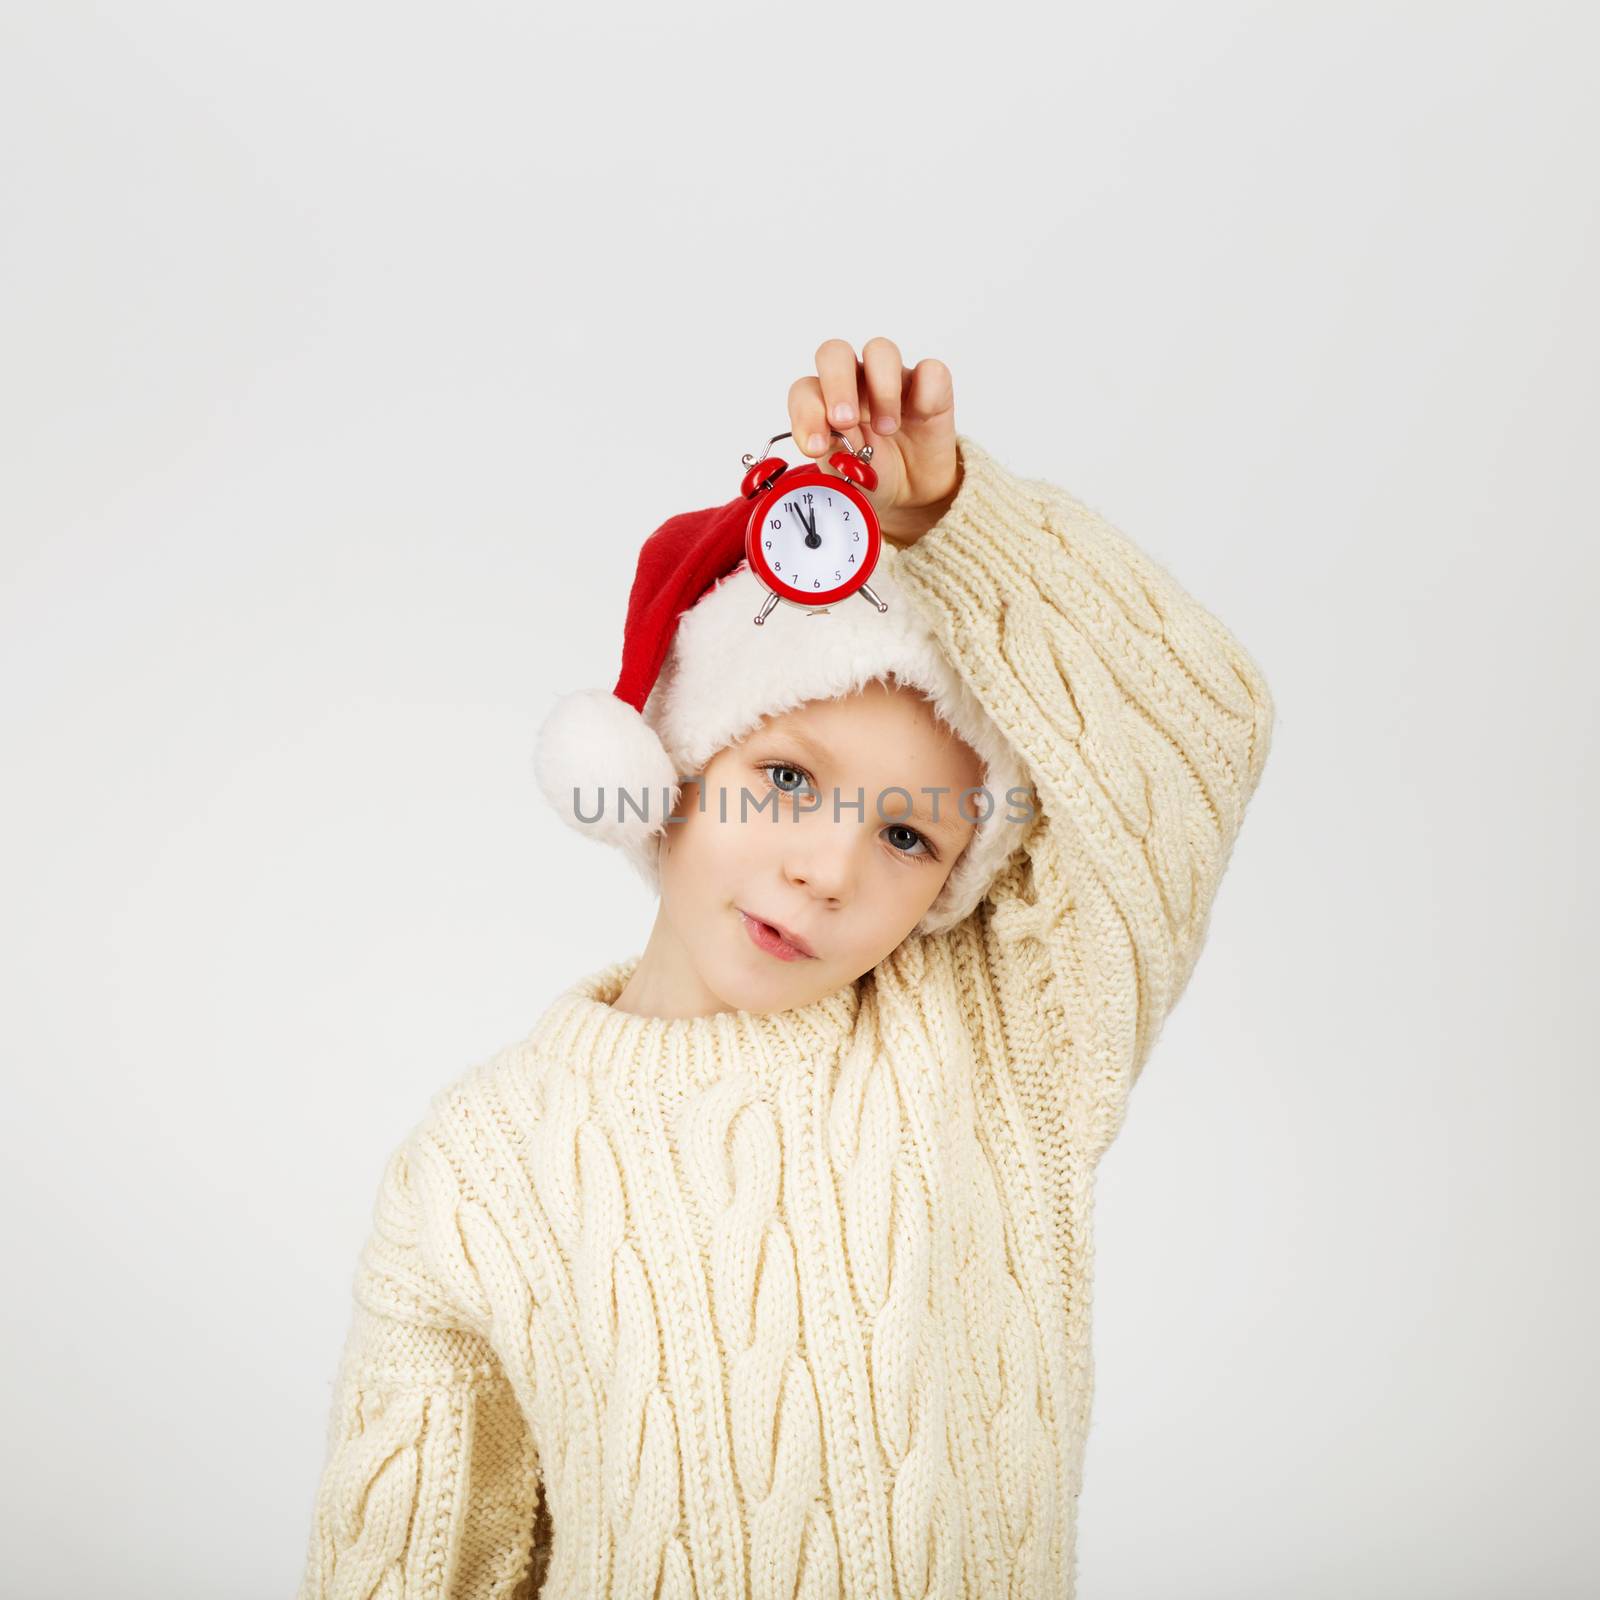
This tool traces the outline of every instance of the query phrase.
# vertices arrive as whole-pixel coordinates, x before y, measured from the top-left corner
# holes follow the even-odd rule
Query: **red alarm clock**
[[[745,549],[749,569],[770,592],[754,622],[761,626],[781,599],[814,614],[858,592],[881,613],[889,608],[866,584],[880,557],[882,542],[878,517],[867,493],[877,488],[878,476],[870,464],[872,445],[857,453],[848,444],[828,458],[839,477],[825,473],[817,462],[797,467],[767,453],[776,442],[793,434],[774,435],[759,460],[746,453],[741,459],[746,468],[741,493],[754,500],[746,532]]]

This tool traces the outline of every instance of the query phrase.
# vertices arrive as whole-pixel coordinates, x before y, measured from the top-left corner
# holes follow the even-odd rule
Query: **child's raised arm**
[[[1125,536],[1059,486],[1015,476],[966,435],[959,435],[960,486],[935,525],[901,550],[897,573],[927,607],[952,662],[1021,757],[1036,789],[1035,817],[1023,835],[1026,847],[997,882],[970,931],[992,980],[1011,1052],[1030,1057],[1076,1104],[1092,1157],[1108,1146],[1164,1019],[1186,986],[1206,933],[1209,911],[1269,748],[1274,706],[1262,673],[1223,624]]]
[[[426,1183],[430,1163],[441,1159],[415,1136],[389,1159],[355,1280],[353,1316],[337,1381],[299,1600],[364,1600],[379,1593],[406,1600],[480,1600],[507,1594],[537,1556],[534,1545],[541,1490],[536,1451],[500,1362],[454,1288],[468,1276],[455,1226],[423,1198],[426,1190],[448,1195],[450,1182]]]

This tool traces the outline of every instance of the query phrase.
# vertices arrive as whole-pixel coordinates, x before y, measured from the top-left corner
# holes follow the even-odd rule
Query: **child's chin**
[[[722,972],[704,974],[708,986],[730,1007],[753,1012],[768,1012],[788,1009],[816,996],[819,964],[815,959],[789,963],[779,961],[751,946]],[[741,931],[737,937],[744,941],[748,937]]]

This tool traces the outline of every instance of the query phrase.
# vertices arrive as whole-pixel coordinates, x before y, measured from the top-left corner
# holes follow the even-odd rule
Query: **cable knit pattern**
[[[613,1010],[638,957],[584,977],[556,998],[532,1032],[445,1087],[388,1165],[358,1275],[300,1600],[636,1597],[1072,1597],[1076,1517],[1091,1400],[1092,1181],[1161,1025],[1192,973],[1221,874],[1266,755],[1273,709],[1260,672],[1221,625],[1105,521],[1051,484],[1018,478],[962,435],[963,481],[947,516],[900,558],[899,571],[933,615],[947,651],[1030,772],[1039,804],[1012,860],[976,912],[946,933],[908,939],[859,982],[785,1013],[653,1019]]]

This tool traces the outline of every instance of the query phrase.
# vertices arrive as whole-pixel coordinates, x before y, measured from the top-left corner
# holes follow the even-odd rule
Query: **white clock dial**
[[[776,578],[799,590],[818,593],[834,590],[861,572],[869,551],[869,536],[863,512],[849,497],[823,485],[807,485],[790,491],[773,500],[766,510],[759,535],[762,553]]]

